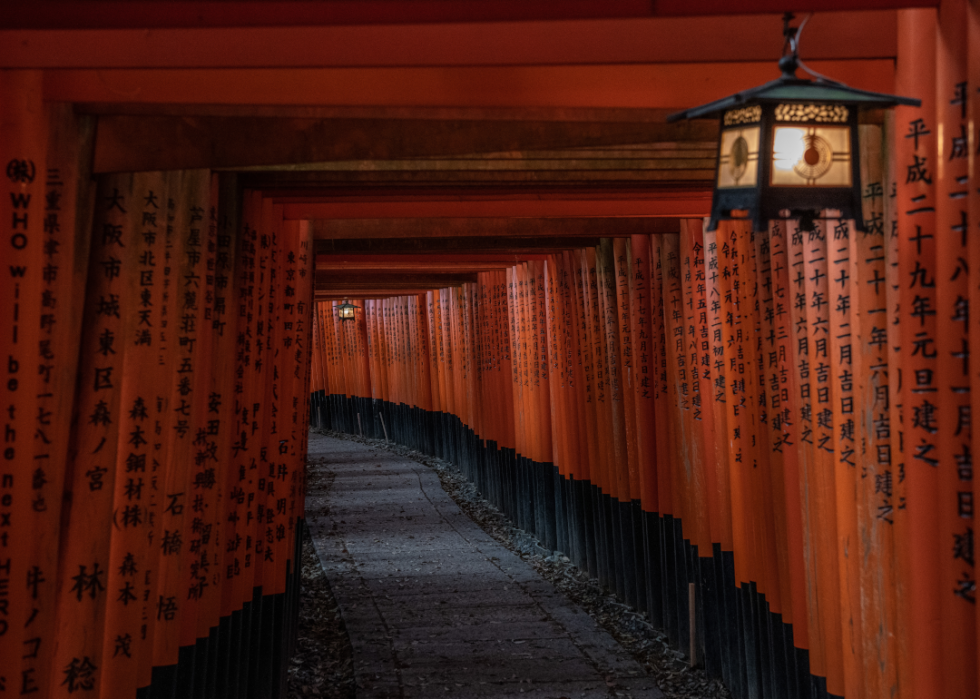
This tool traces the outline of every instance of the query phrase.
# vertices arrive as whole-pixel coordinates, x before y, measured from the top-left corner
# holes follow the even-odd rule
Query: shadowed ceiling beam
[[[366,274],[383,275],[400,271],[412,270],[436,273],[469,274],[508,268],[532,258],[543,257],[542,256],[514,256],[506,262],[476,263],[435,263],[431,262],[402,264],[396,263],[373,263],[367,262],[357,265],[341,263],[323,265],[317,264],[317,270],[341,274],[353,271]]]
[[[457,252],[469,254],[496,254],[519,255],[530,253],[537,254],[551,254],[565,250],[597,246],[600,237],[576,237],[546,236],[538,237],[419,238],[415,237],[380,239],[335,239],[314,241],[314,250],[317,255],[356,254],[360,255],[381,254],[451,254]]]
[[[483,120],[296,118],[265,116],[197,116],[99,115],[94,165],[95,173],[200,168],[239,168],[339,161],[392,160],[409,158],[561,149],[658,142],[710,142],[716,138],[717,125],[710,121],[665,124],[666,111],[657,122],[515,121]],[[701,161],[663,160],[664,168],[693,169]],[[586,153],[579,157],[600,157]]]
[[[147,32],[142,22],[137,29],[82,28],[92,20],[87,18],[61,29],[0,30],[0,66],[7,68],[145,68],[182,67],[189,68],[373,66],[525,65],[777,60],[783,47],[779,14],[678,18],[646,18],[528,22],[454,23],[449,8],[470,3],[447,4],[447,17],[437,23],[325,26],[300,21],[292,26],[238,26],[170,28]],[[818,12],[807,25],[807,59],[893,57],[896,52],[895,11],[846,12]],[[137,3],[113,3],[112,14]],[[47,4],[34,0],[26,5],[36,12]],[[74,6],[96,5],[75,0],[65,10],[70,15]],[[269,15],[267,25],[280,25],[279,18]],[[238,2],[232,11],[243,14],[243,4]],[[5,12],[0,10],[0,26],[11,27],[2,20]],[[414,1],[401,3],[404,8],[418,3]]]
[[[75,69],[52,70],[45,73],[44,98],[51,101],[108,103],[117,102],[164,104],[235,104],[418,107],[644,108],[682,108],[708,102],[779,77],[774,60],[756,62],[590,65],[560,65],[379,68]],[[894,59],[817,60],[807,63],[812,69],[854,87],[881,92],[894,91]]]
[[[514,218],[633,217],[699,218],[710,214],[711,192],[680,198],[657,198],[657,193],[649,192],[647,198],[597,199],[523,199],[454,201],[354,201],[303,203],[283,203],[285,220],[406,218],[411,219]],[[420,225],[417,234],[423,235],[428,224]]]
[[[365,298],[372,300],[382,300],[390,298],[396,298],[404,296],[415,296],[426,293],[421,291],[407,290],[409,291],[392,293],[388,292],[373,294]],[[315,301],[331,302],[333,301],[340,302],[350,300],[347,296],[328,295],[324,296],[316,295]],[[361,302],[365,299],[359,299]]]
[[[394,271],[383,274],[361,271],[350,272],[333,270],[317,270],[315,278],[316,288],[343,287],[347,288],[360,287],[382,288],[392,286],[448,285],[476,281],[476,273],[466,273],[452,272],[448,273],[430,272],[426,270]]]
[[[583,217],[574,218],[505,218],[497,217],[475,218],[414,218],[313,220],[311,228],[314,238],[318,240],[334,239],[443,238],[502,238],[552,236],[567,238],[579,236],[590,237],[620,237],[639,234],[657,234],[677,232],[680,225],[675,217]],[[543,202],[528,202],[533,206],[540,206]],[[711,206],[709,197],[704,207]],[[569,202],[556,202],[559,206]],[[685,204],[676,208],[686,208]]]
[[[373,273],[378,274],[403,270],[424,270],[433,272],[456,273],[470,273],[507,268],[529,260],[541,261],[546,259],[546,255],[527,254],[525,255],[492,256],[468,255],[402,255],[375,256],[367,255],[356,256],[342,255],[318,255],[315,269],[327,271]],[[455,259],[462,256],[470,259]]]
[[[352,302],[359,300],[423,294],[436,288],[448,288],[446,287],[408,287],[400,288],[359,289],[350,293],[333,291],[315,291],[315,300],[348,300]]]

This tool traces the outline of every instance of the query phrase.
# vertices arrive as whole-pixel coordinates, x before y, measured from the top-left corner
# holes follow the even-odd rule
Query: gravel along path
[[[427,697],[431,696],[650,697],[725,699],[730,695],[720,682],[707,679],[699,669],[689,669],[683,656],[670,648],[664,635],[559,554],[551,554],[527,533],[515,528],[450,464],[397,445],[332,433],[311,438],[307,516],[320,556],[335,591],[352,639],[357,696]],[[319,656],[321,678],[343,668],[345,661]],[[290,696],[348,697],[343,693],[303,694],[291,692]],[[291,675],[301,674],[309,661],[295,661]],[[518,617],[528,609],[540,614],[536,622]],[[303,564],[316,566],[311,557]]]
[[[344,622],[310,538],[307,533],[304,539],[301,566],[301,590],[297,646],[289,665],[287,679],[287,699],[354,699],[355,693],[351,644]]]

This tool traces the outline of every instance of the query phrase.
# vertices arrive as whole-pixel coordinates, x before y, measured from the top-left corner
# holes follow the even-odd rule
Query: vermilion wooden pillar
[[[679,235],[669,235],[662,238],[660,255],[664,326],[664,341],[663,350],[666,363],[666,374],[665,391],[670,408],[666,413],[666,441],[670,457],[665,463],[670,472],[671,481],[675,487],[671,489],[671,514],[677,519],[683,518],[684,513],[683,500],[685,496],[683,480],[679,476],[676,456],[684,448],[681,443],[684,406],[678,361],[678,347],[683,345],[683,301],[681,283]]]
[[[967,8],[967,84],[975,86],[980,85],[980,12],[975,5],[970,4]],[[980,192],[976,186],[979,174],[976,156],[968,160],[971,189],[968,198],[968,214],[970,225],[974,227],[980,226]],[[980,90],[968,90],[968,122],[975,130],[980,120]],[[971,235],[968,244],[968,251],[971,268],[975,275],[980,266],[980,238]],[[980,308],[980,286],[975,282],[971,284],[969,299],[973,308]],[[980,324],[974,322],[970,329],[970,341],[973,348],[980,347]],[[980,414],[980,390],[972,390],[972,415]],[[980,478],[973,477],[973,503],[980,503]],[[980,604],[974,614],[976,634],[980,638]],[[976,674],[980,676],[980,639],[977,641],[977,656],[975,660]],[[972,372],[973,378],[979,375],[974,363]],[[980,677],[975,677],[974,682],[980,687]],[[974,526],[977,517],[974,513]]]
[[[703,334],[707,332],[704,308],[705,301],[703,232],[700,219],[682,219],[681,224],[680,247],[683,300],[682,352],[685,364],[689,403],[688,416],[690,473],[687,477],[688,505],[689,509],[685,517],[685,533],[698,548],[700,556],[711,555],[711,535],[710,524],[712,507],[710,466],[706,457],[706,444],[710,437],[705,419],[708,406],[702,387],[701,375],[703,371],[700,348]]]
[[[266,578],[265,595],[285,593],[287,563],[291,549],[291,517],[289,511],[289,483],[291,436],[293,415],[292,402],[292,387],[294,379],[292,342],[295,338],[294,320],[297,289],[297,260],[300,238],[299,221],[283,221],[281,208],[275,206],[273,211],[279,248],[277,263],[277,276],[278,286],[276,298],[277,312],[274,346],[276,372],[273,387],[277,392],[274,403],[275,429],[269,436],[269,467],[266,475],[266,513],[263,532],[267,547],[271,552],[270,574]]]
[[[812,416],[813,461],[808,464],[807,477],[811,523],[810,535],[815,553],[815,583],[826,656],[826,674],[828,691],[840,695],[845,694],[841,622],[841,591],[839,566],[835,472],[833,405],[838,398],[839,384],[831,380],[831,356],[834,346],[830,333],[840,334],[841,328],[832,324],[828,276],[830,269],[828,237],[833,229],[822,221],[813,233],[804,235],[802,246],[807,322],[807,354],[806,375],[799,374],[801,381],[808,380],[809,396],[803,406],[808,405]]]
[[[361,308],[358,315],[356,329],[358,360],[358,369],[360,380],[358,395],[362,398],[370,398],[371,392],[370,362],[368,354],[367,339],[367,324],[364,309],[365,299],[360,299]],[[370,420],[370,414],[362,414],[362,421]],[[365,435],[371,424],[365,422]]]
[[[745,234],[743,224],[732,223],[720,225],[716,237],[720,277],[719,284],[722,300],[720,312],[723,325],[722,334],[724,341],[723,357],[725,366],[725,422],[727,429],[724,437],[728,443],[728,468],[730,476],[735,583],[744,588],[753,580],[756,569],[753,553],[753,532],[748,514],[748,500],[746,478],[746,460],[751,458],[751,433],[749,428],[745,393],[745,363],[748,319],[740,295],[741,286],[748,282],[743,273],[743,258],[740,252],[740,237]]]
[[[147,383],[152,396],[148,405],[148,425],[128,434],[126,460],[130,460],[129,453],[134,453],[137,461],[126,466],[138,474],[139,452],[143,447],[152,448],[152,458],[147,455],[147,469],[156,468],[159,474],[157,488],[167,474],[164,470],[170,454],[170,440],[165,438],[172,432],[173,418],[170,401],[171,381],[178,344],[175,339],[175,326],[168,321],[176,314],[176,298],[172,292],[177,274],[174,265],[160,264],[161,257],[144,258],[140,265],[142,273],[155,260],[159,266],[152,276],[159,287],[160,302],[148,316],[140,316],[140,322],[155,323],[151,337],[156,349],[152,366],[156,369]],[[146,629],[141,625],[135,648],[138,656],[137,687],[150,685],[154,665],[158,596],[160,581],[159,549],[157,544],[161,541],[163,513],[169,503],[158,492],[147,502],[145,515],[147,523],[144,572],[141,610]],[[151,220],[146,221],[140,232],[146,242],[145,234],[156,235],[163,262],[166,262],[166,249],[172,253],[182,249],[175,223],[177,194],[182,172],[163,173],[160,191],[146,192],[138,203],[145,213],[151,213],[156,205],[159,210],[154,228]],[[161,624],[167,615],[160,614]],[[125,572],[131,573],[131,565]]]
[[[511,416],[514,437],[513,442],[504,445],[515,450],[519,454],[526,453],[525,438],[523,373],[525,364],[522,344],[523,336],[520,325],[520,310],[518,294],[517,266],[506,269],[505,273],[507,306],[506,325],[509,331],[511,366],[511,393],[513,402]]]
[[[640,500],[640,492],[636,430],[636,416],[633,386],[637,379],[634,357],[635,351],[631,320],[630,276],[632,256],[628,239],[616,238],[613,242],[613,281],[611,290],[615,300],[611,306],[616,332],[618,390],[622,412],[624,445],[626,453],[627,489],[622,495],[626,503]],[[629,531],[629,537],[634,536],[634,531]]]
[[[780,464],[772,459],[767,444],[771,407],[768,401],[768,384],[766,380],[766,363],[771,357],[774,341],[774,330],[770,324],[767,311],[771,290],[770,250],[767,232],[753,231],[747,242],[747,268],[749,279],[742,305],[750,314],[751,346],[756,348],[750,371],[752,389],[748,393],[755,408],[750,412],[753,435],[756,443],[752,473],[754,477],[751,490],[755,499],[753,510],[756,514],[759,564],[764,582],[757,585],[757,590],[764,594],[771,613],[781,615],[784,607],[784,594],[787,590],[786,550],[784,546],[785,516],[782,499],[783,488]],[[771,659],[763,658],[764,669],[772,663]],[[764,641],[762,653],[772,652]],[[770,676],[779,677],[770,668]]]
[[[472,420],[472,410],[468,387],[468,365],[469,345],[466,333],[468,306],[465,288],[461,286],[452,290],[452,339],[454,350],[454,369],[455,375],[454,382],[457,398],[457,415],[462,425],[468,425]],[[457,458],[462,459],[462,450]]]
[[[566,422],[575,437],[567,442],[566,449],[569,475],[577,480],[588,480],[591,462],[590,438],[586,426],[588,378],[589,369],[587,357],[584,353],[582,336],[583,328],[583,315],[580,302],[581,290],[578,275],[580,271],[574,251],[564,251],[557,259],[556,271],[558,278],[558,298],[561,310],[561,321],[564,326],[565,357],[564,361],[569,377],[565,382],[563,400],[566,412]]]
[[[258,508],[263,496],[258,485],[266,416],[266,390],[269,373],[268,325],[270,320],[268,300],[272,292],[271,261],[271,233],[263,199],[260,192],[246,190],[244,206],[245,224],[251,232],[253,258],[248,283],[251,293],[249,325],[252,340],[251,363],[245,374],[247,429],[245,444],[248,448],[241,455],[241,467],[246,472],[241,480],[244,501],[241,540],[235,539],[236,545],[241,545],[241,574],[240,591],[242,604],[251,602],[261,581],[256,544],[259,535]]]
[[[427,302],[427,294],[419,294],[414,297],[414,321],[418,338],[419,366],[418,388],[419,392],[419,406],[430,415],[433,410],[432,371],[433,359],[430,330],[428,321]]]
[[[79,370],[82,377],[89,376],[91,381],[79,380],[66,490],[71,494],[72,508],[63,513],[58,602],[58,641],[52,667],[64,669],[83,666],[87,683],[96,688],[103,678],[96,670],[103,667],[103,634],[115,630],[104,626],[108,595],[104,593],[111,563],[109,537],[93,537],[90,533],[112,519],[114,486],[117,468],[118,430],[123,407],[120,403],[123,368],[124,341],[135,330],[135,276],[130,271],[136,266],[134,226],[126,213],[131,205],[132,177],[121,175],[101,178],[96,199],[96,217],[89,268]],[[68,696],[70,685],[78,689],[75,680],[52,688],[53,696]]]
[[[390,350],[387,343],[387,336],[385,332],[385,320],[384,315],[386,311],[385,302],[381,300],[376,300],[372,308],[374,329],[377,346],[377,362],[379,374],[379,396],[385,400],[390,400],[391,391],[388,367],[388,354]]]
[[[294,342],[294,358],[297,365],[295,369],[293,397],[298,403],[294,409],[299,411],[294,423],[297,436],[292,457],[292,479],[296,486],[292,491],[292,500],[290,504],[291,524],[294,536],[299,536],[295,529],[297,517],[305,518],[305,503],[306,487],[305,470],[310,422],[310,403],[312,372],[313,331],[315,264],[314,239],[309,222],[300,222],[299,248],[297,252],[296,316],[294,323],[296,334]],[[291,571],[298,576],[299,562],[291,557]],[[294,556],[294,549],[290,548],[290,555]]]
[[[692,379],[695,383],[697,406],[695,418],[700,425],[698,432],[701,438],[699,458],[703,475],[702,499],[707,508],[699,516],[703,518],[699,554],[700,558],[713,556],[713,543],[722,542],[721,506],[717,477],[718,464],[715,455],[715,445],[718,441],[714,424],[714,401],[712,380],[713,374],[712,369],[713,359],[710,339],[713,328],[709,327],[707,273],[707,255],[702,221],[697,219],[686,220],[689,235],[692,278],[690,284],[692,296],[688,310],[689,323],[688,327],[687,350],[692,368]]]
[[[191,447],[188,452],[187,510],[186,527],[181,533],[184,561],[183,582],[185,601],[181,626],[181,645],[190,647],[207,634],[213,622],[211,608],[219,599],[220,588],[216,585],[211,572],[211,562],[215,544],[211,535],[217,522],[219,469],[216,438],[220,432],[221,405],[210,389],[213,381],[215,329],[214,322],[215,271],[217,246],[216,208],[218,195],[217,180],[209,171],[198,174],[186,221],[189,263],[197,258],[193,273],[184,276],[178,286],[187,307],[178,327],[178,344],[192,342],[195,389],[189,394],[193,417],[190,425]]]
[[[466,284],[468,309],[467,326],[467,335],[469,344],[468,367],[468,383],[469,397],[472,413],[472,423],[470,427],[478,438],[482,437],[484,420],[484,396],[481,378],[482,374],[481,368],[483,341],[480,333],[479,314],[480,308],[479,287],[476,283]],[[475,475],[476,470],[470,472]],[[420,406],[424,405],[420,400]]]
[[[746,501],[748,505],[747,515],[750,523],[753,573],[751,579],[757,591],[770,601],[770,606],[780,607],[776,556],[772,543],[773,538],[772,509],[767,503],[771,495],[770,467],[768,450],[762,449],[762,423],[765,412],[760,397],[759,363],[758,359],[761,334],[761,321],[760,304],[756,302],[760,294],[760,262],[757,249],[758,234],[749,228],[741,231],[736,243],[741,279],[738,287],[733,288],[733,293],[738,293],[746,358],[739,381],[745,381],[739,386],[744,402],[747,434],[751,440],[743,445],[743,469]],[[763,669],[768,660],[761,657]],[[759,681],[764,685],[767,679],[763,676]]]
[[[233,434],[228,454],[229,466],[225,481],[225,516],[221,534],[224,544],[222,559],[223,587],[222,612],[229,614],[239,612],[252,595],[251,582],[246,582],[246,570],[251,561],[249,541],[250,529],[254,516],[254,487],[250,487],[251,457],[257,450],[257,421],[254,412],[257,388],[253,379],[258,352],[256,344],[260,297],[263,293],[263,272],[259,268],[258,237],[259,215],[257,198],[247,191],[242,201],[241,224],[230,231],[238,240],[231,294],[233,300],[234,318],[235,352],[233,393],[230,397],[233,419],[229,426]],[[241,676],[229,675],[229,691],[239,691]]]
[[[616,575],[616,553],[612,530],[613,524],[610,499],[616,496],[616,485],[614,457],[615,452],[610,389],[610,370],[605,342],[605,330],[602,301],[604,296],[599,275],[602,259],[597,248],[587,248],[583,259],[585,303],[588,326],[588,335],[593,373],[593,400],[597,450],[592,482],[599,490],[596,513],[597,528],[596,547],[600,573],[605,572],[605,583],[610,587],[621,584]]]
[[[664,299],[664,279],[663,252],[665,240],[672,234],[665,236],[652,236],[650,244],[650,271],[651,313],[653,332],[653,350],[655,366],[654,381],[654,417],[656,425],[656,472],[658,499],[657,512],[662,516],[669,516],[673,514],[672,477],[670,466],[670,450],[669,415],[670,407],[668,384],[666,305]]]
[[[970,136],[976,127],[968,124],[970,93],[978,88],[968,82],[967,40],[969,1],[947,0],[940,6],[937,28],[935,94],[936,115],[935,204],[936,285],[934,304],[936,339],[941,350],[936,366],[936,418],[931,425],[939,462],[936,475],[938,519],[935,523],[936,540],[932,549],[940,554],[931,594],[937,597],[941,619],[941,666],[942,688],[932,690],[938,695],[957,699],[977,696],[976,674],[961,671],[977,658],[976,617],[976,572],[974,550],[975,508],[972,484],[962,479],[961,469],[966,455],[975,453],[972,440],[969,298],[971,284],[968,245],[970,237],[969,193],[976,195],[976,184],[970,180],[969,161],[976,156],[976,138],[971,149]],[[916,410],[921,401],[913,399],[913,420],[921,430],[926,416]],[[926,310],[913,305],[912,314]]]
[[[705,298],[707,341],[707,365],[702,365],[701,384],[702,409],[706,422],[710,420],[713,439],[705,444],[705,459],[713,463],[716,492],[715,498],[717,530],[712,521],[712,541],[719,544],[720,554],[714,562],[715,578],[717,582],[716,613],[724,614],[726,618],[718,619],[721,648],[721,663],[730,667],[737,642],[735,635],[738,621],[732,612],[733,590],[727,589],[726,560],[733,550],[733,522],[729,428],[727,413],[728,392],[726,380],[732,373],[728,368],[724,352],[728,326],[728,274],[722,273],[729,263],[723,231],[703,231],[705,278]]]
[[[546,321],[543,326],[546,331],[546,368],[548,379],[548,410],[550,419],[548,426],[552,437],[549,460],[557,469],[560,479],[567,479],[570,472],[568,466],[568,440],[564,437],[573,433],[567,426],[568,412],[564,400],[565,388],[568,377],[568,356],[566,338],[558,324],[562,316],[560,311],[558,262],[552,254],[543,263],[543,283],[545,294]],[[563,511],[562,486],[561,481],[552,481],[556,491],[553,501],[556,508],[556,547],[568,553],[571,549],[566,540],[567,524]]]
[[[146,380],[153,370],[159,372],[161,345],[156,329],[161,327],[164,289],[162,266],[164,262],[167,190],[166,179],[162,173],[142,173],[133,178],[132,195],[126,199],[128,244],[133,247],[134,268],[127,271],[128,295],[138,300],[127,308],[129,332],[112,342],[120,359],[120,408],[118,418],[116,473],[113,508],[117,525],[111,535],[107,588],[117,592],[108,599],[103,648],[102,688],[105,696],[122,696],[133,693],[139,684],[139,662],[144,613],[143,604],[149,592],[146,574],[155,568],[150,505],[155,495],[152,490],[154,452],[148,436],[153,434],[161,381]]]
[[[711,527],[723,551],[732,551],[732,518],[729,473],[727,420],[725,410],[726,396],[726,364],[724,360],[724,320],[723,316],[724,280],[720,270],[725,261],[719,258],[718,232],[704,231],[703,238],[705,261],[705,295],[708,354],[706,372],[702,376],[702,410],[711,413],[713,439],[706,443],[706,458],[714,462],[718,529]]]
[[[530,283],[528,290],[530,303],[529,310],[530,329],[532,341],[531,363],[533,368],[532,379],[534,387],[534,410],[536,428],[538,432],[537,451],[534,457],[536,463],[534,467],[541,475],[537,476],[536,487],[541,491],[537,507],[541,509],[537,514],[538,535],[546,539],[554,526],[547,521],[547,514],[550,510],[546,509],[544,499],[545,493],[550,493],[550,489],[546,489],[541,468],[553,461],[550,388],[548,341],[547,332],[548,312],[545,288],[546,283],[544,261],[532,260],[527,263]]]
[[[884,488],[892,461],[889,376],[900,368],[890,365],[888,358],[888,294],[886,247],[892,232],[886,218],[887,173],[885,166],[885,129],[878,125],[861,126],[862,185],[865,191],[863,214],[869,233],[853,233],[850,240],[851,360],[854,366],[853,413],[857,458],[853,476],[856,501],[857,538],[862,563],[853,574],[860,585],[862,678],[865,697],[889,696],[897,691],[895,637],[886,631],[897,615],[894,596],[893,493]],[[901,458],[897,450],[894,455],[896,462]]]
[[[934,180],[938,158],[936,111],[936,12],[931,9],[899,11],[898,21],[898,56],[896,66],[896,91],[922,100],[922,108],[898,107],[895,111],[896,129],[892,139],[898,175],[896,189],[901,360],[904,450],[904,460],[893,462],[891,475],[895,504],[898,664],[901,699],[940,696],[941,678],[941,592],[936,587],[941,554],[938,545],[938,444],[930,405],[936,406],[938,342],[935,317],[930,311],[936,308],[936,197]]]
[[[426,293],[423,311],[426,317],[426,326],[427,342],[430,354],[429,374],[431,403],[433,413],[443,412],[443,403],[440,388],[438,369],[439,355],[439,345],[436,330],[435,292],[430,291]]]
[[[754,381],[756,386],[758,420],[755,433],[759,447],[760,465],[764,465],[765,471],[760,480],[763,502],[769,503],[764,529],[766,550],[771,558],[767,569],[768,585],[766,596],[771,613],[780,615],[785,623],[792,623],[789,582],[785,492],[783,462],[780,452],[772,451],[772,424],[780,424],[778,415],[779,403],[778,389],[773,389],[774,380],[778,382],[778,373],[772,261],[772,248],[768,232],[755,232],[753,236],[755,276],[754,295],[759,301],[753,311],[757,352]]]
[[[64,490],[78,363],[78,352],[84,295],[76,289],[84,289],[91,230],[91,211],[94,188],[88,157],[94,123],[76,115],[69,105],[48,105],[47,114],[50,131],[44,177],[43,230],[44,265],[40,273],[44,286],[41,290],[37,371],[38,377],[35,442],[38,447],[31,474],[32,548],[28,571],[42,571],[47,583],[30,587],[31,623],[25,625],[26,639],[41,639],[41,644],[22,653],[24,663],[16,682],[9,686],[23,692],[47,693],[56,673],[50,664],[55,649],[58,555],[62,513],[58,503]]]
[[[1,247],[4,269],[0,283],[0,347],[3,351],[2,407],[4,414],[4,442],[0,453],[0,514],[11,523],[0,536],[0,575],[5,587],[13,591],[0,618],[0,658],[21,658],[24,654],[22,640],[34,638],[33,629],[24,628],[35,608],[32,591],[23,587],[31,568],[32,501],[36,497],[28,474],[34,457],[39,453],[32,437],[38,427],[38,341],[43,336],[39,321],[44,283],[43,211],[47,157],[46,115],[42,104],[42,73],[39,71],[0,71],[0,159],[4,170],[0,215],[4,224]],[[29,657],[27,663],[15,662],[0,672],[10,693],[45,682]],[[55,635],[42,632],[40,644],[55,644]],[[55,571],[49,568],[45,576],[53,580]],[[44,611],[50,614],[51,602]]]
[[[570,473],[576,480],[589,482],[592,477],[594,435],[589,434],[587,416],[589,409],[587,401],[591,368],[584,337],[584,313],[581,303],[581,285],[579,279],[581,268],[577,263],[575,252],[563,252],[561,258],[561,290],[566,327],[570,369],[572,378],[566,389],[565,405],[569,411],[568,426],[576,436],[569,444],[569,468]],[[594,550],[591,559],[586,549],[586,564],[594,574]],[[583,533],[588,541],[588,535],[583,524]],[[582,542],[582,547],[587,549],[586,542]],[[591,517],[586,520],[591,526]]]
[[[256,241],[253,200],[248,196],[240,200],[234,180],[223,181],[218,200],[219,267],[216,281],[218,297],[224,296],[227,311],[223,319],[228,323],[219,331],[219,336],[230,335],[231,354],[220,356],[216,352],[215,365],[222,363],[231,376],[231,384],[223,387],[222,401],[230,410],[227,420],[223,419],[221,426],[228,434],[219,449],[220,458],[227,463],[221,483],[223,489],[221,526],[215,534],[221,543],[221,552],[214,562],[219,566],[221,582],[221,615],[229,618],[227,625],[230,635],[239,629],[238,619],[232,622],[231,615],[241,610],[244,599],[243,584],[244,558],[249,503],[246,494],[249,457],[254,450],[251,412],[253,407],[251,374],[254,348],[258,290],[255,283]],[[229,270],[221,264],[221,252],[224,246],[221,236],[229,236],[228,245],[235,253]],[[239,677],[228,672],[228,692],[239,691]],[[222,292],[219,280],[226,275],[228,287]],[[228,642],[233,648],[241,639],[230,638]],[[228,357],[235,360],[229,366]],[[225,341],[219,340],[219,345],[223,347]]]
[[[204,275],[206,240],[206,215],[209,204],[210,176],[206,171],[190,171],[181,173],[170,192],[168,202],[168,227],[173,226],[174,243],[171,253],[171,277],[168,284],[167,321],[167,348],[173,352],[173,368],[169,373],[169,387],[165,395],[169,424],[162,437],[167,453],[159,483],[163,494],[156,532],[159,577],[156,592],[159,615],[154,631],[154,666],[176,665],[182,640],[194,641],[190,629],[182,632],[197,607],[184,604],[188,596],[189,546],[184,542],[192,521],[190,486],[193,478],[191,468],[194,458],[194,430],[199,417],[197,376],[207,381],[203,364],[209,359],[199,351],[198,339],[199,317],[202,322],[204,313],[199,309],[195,281]]]
[[[597,444],[594,433],[590,431],[590,424],[594,426],[594,407],[592,403],[593,371],[584,303],[583,270],[577,251],[566,251],[561,254],[561,291],[564,317],[567,329],[566,339],[569,355],[567,361],[571,378],[565,390],[565,405],[568,412],[567,422],[573,436],[568,444],[569,474],[574,480],[567,485],[571,502],[570,513],[565,516],[574,530],[571,543],[576,562],[594,576],[598,575],[595,511],[587,489],[595,481]]]
[[[791,602],[782,605],[783,621],[793,624],[794,645],[798,648],[809,648],[809,618],[807,610],[807,582],[805,574],[803,520],[800,477],[800,461],[805,448],[802,438],[800,383],[796,376],[797,366],[792,359],[798,344],[792,310],[796,297],[792,289],[795,285],[790,253],[789,226],[783,222],[773,222],[769,237],[769,261],[772,289],[772,330],[775,336],[775,363],[769,372],[770,414],[770,459],[782,470],[783,490],[781,494],[774,490],[774,497],[782,497],[785,504],[785,532],[789,586]]]
[[[859,530],[857,496],[859,449],[861,445],[861,427],[855,419],[854,404],[857,389],[864,377],[855,358],[855,316],[865,309],[859,307],[858,288],[852,272],[852,259],[856,253],[854,239],[861,234],[854,230],[852,221],[830,221],[827,226],[827,243],[831,332],[830,371],[834,381],[833,408],[835,477],[840,587],[840,611],[845,690],[848,695],[864,696],[863,664],[864,640],[860,570],[860,561],[849,553],[859,545]]]

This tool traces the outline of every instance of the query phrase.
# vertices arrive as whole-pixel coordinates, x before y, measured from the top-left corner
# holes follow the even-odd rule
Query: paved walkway
[[[642,669],[607,633],[516,555],[501,546],[466,516],[443,490],[436,474],[425,466],[386,451],[357,443],[312,434],[309,447],[311,481],[307,503],[307,520],[321,560],[345,620],[353,647],[358,698],[417,697],[532,697],[555,699],[581,697],[623,697],[658,699],[663,696]]]

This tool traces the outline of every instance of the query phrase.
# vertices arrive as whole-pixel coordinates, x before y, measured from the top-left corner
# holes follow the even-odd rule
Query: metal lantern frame
[[[780,58],[779,64],[782,74],[778,79],[707,104],[670,115],[667,122],[716,116],[721,121],[718,145],[718,164],[715,174],[711,215],[707,230],[716,230],[718,221],[743,219],[747,216],[734,216],[735,211],[746,211],[756,230],[765,230],[769,220],[800,219],[801,229],[810,230],[822,210],[832,209],[840,211],[839,218],[853,219],[857,230],[866,230],[862,213],[862,192],[860,180],[859,112],[869,108],[888,108],[898,105],[921,106],[921,100],[856,89],[822,76],[814,80],[797,77],[796,70],[802,63],[797,55],[796,42],[797,28],[788,26],[793,15],[784,16],[784,35],[792,52]],[[813,134],[818,129],[846,126],[849,133],[850,185],[773,184],[774,152],[774,133],[778,125],[809,129]],[[722,152],[728,131],[752,129],[759,128],[755,185],[719,185],[723,169],[735,154]],[[749,157],[743,141],[738,158]]]
[[[342,321],[355,320],[356,316],[355,309],[360,307],[350,303],[345,299],[343,303],[340,304],[336,307],[338,316]]]

